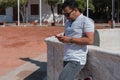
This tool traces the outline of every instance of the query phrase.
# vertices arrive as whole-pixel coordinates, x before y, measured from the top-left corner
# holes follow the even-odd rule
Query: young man
[[[59,80],[74,80],[75,78],[79,73],[86,63],[86,58],[88,51],[87,45],[89,45],[93,44],[94,40],[94,22],[92,20],[87,17],[86,17],[79,11],[77,2],[74,0],[67,0],[63,3],[62,8],[64,13],[63,13],[67,19],[65,26],[65,30],[64,35],[56,35],[56,37],[57,39],[65,44],[64,49],[64,67],[59,77]]]

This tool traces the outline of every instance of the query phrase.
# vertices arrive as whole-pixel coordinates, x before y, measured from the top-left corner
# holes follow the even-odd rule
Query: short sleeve
[[[84,32],[94,32],[94,21],[92,19],[88,18],[86,18],[84,22],[84,27],[83,28]]]

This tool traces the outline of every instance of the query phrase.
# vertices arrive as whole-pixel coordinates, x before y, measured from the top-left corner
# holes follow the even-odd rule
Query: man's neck
[[[79,11],[77,14],[76,12],[76,17],[74,18],[78,18],[81,14]]]

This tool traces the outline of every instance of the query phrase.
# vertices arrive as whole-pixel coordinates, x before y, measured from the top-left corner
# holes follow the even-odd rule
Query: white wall
[[[95,41],[94,46],[89,46],[88,60],[86,66],[85,64],[85,68],[81,71],[79,76],[78,77],[82,80],[84,80],[84,78],[91,76],[93,77],[93,80],[120,80],[120,36],[119,38],[120,33],[120,29],[104,29],[100,30],[96,30],[95,35]],[[59,42],[53,35],[52,37],[50,37],[45,40],[47,44],[47,61],[48,59],[47,66],[47,76],[48,80],[58,80],[59,73],[61,72],[63,66],[62,63],[63,65],[62,59],[63,61],[63,43]]]
[[[13,22],[13,9],[11,8],[7,8],[6,11],[6,15],[0,15],[0,22],[6,21],[7,22]],[[31,15],[31,10],[30,5],[33,4],[39,4],[39,0],[28,0],[29,2],[28,9],[27,7],[28,11],[28,21],[33,21],[39,19],[39,15]],[[49,5],[45,3],[45,0],[41,0],[42,4],[42,15],[45,14],[51,14],[51,10]],[[57,12],[57,10],[54,11]]]
[[[97,39],[95,39],[96,44],[99,40],[99,46],[102,48],[112,50],[120,50],[120,40],[119,42],[120,38],[119,36],[120,34],[120,29],[99,29],[101,30],[97,30],[95,36]]]
[[[28,16],[29,21],[33,21],[34,20],[39,19],[39,15],[33,15],[29,14],[31,13],[31,9],[30,11],[31,7],[30,9],[31,4],[39,4],[39,0],[29,0],[28,11],[29,11]],[[42,4],[42,11],[41,9],[42,13],[42,17],[44,14],[49,14],[50,15],[51,14],[51,10],[50,6],[46,3],[45,4],[45,0],[41,0]],[[57,12],[57,10],[54,11]]]

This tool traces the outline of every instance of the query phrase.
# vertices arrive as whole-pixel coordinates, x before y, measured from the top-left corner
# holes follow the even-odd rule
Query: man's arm
[[[79,38],[75,38],[66,36],[62,36],[58,37],[58,40],[64,43],[74,43],[80,45],[89,45],[93,44],[94,40],[94,32],[86,32],[84,37]]]
[[[94,32],[86,32],[84,37],[78,38],[73,38],[71,42],[82,45],[92,45],[94,42]]]

